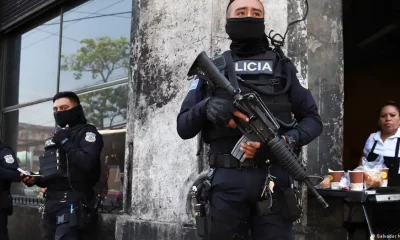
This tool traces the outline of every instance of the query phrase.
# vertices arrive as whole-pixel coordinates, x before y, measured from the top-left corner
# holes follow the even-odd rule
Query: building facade
[[[128,79],[130,68],[129,63],[132,10],[132,1],[119,1],[115,0],[99,1],[1,1],[1,38],[1,132],[2,140],[15,150],[21,168],[37,172],[39,168],[39,157],[43,152],[44,140],[49,137],[55,126],[52,110],[52,98],[58,91],[76,91],[80,97],[88,121],[97,126],[104,139],[105,144],[101,157],[103,174],[97,189],[103,192],[105,200],[100,210],[105,216],[111,229],[110,236],[114,235],[114,223],[122,208],[125,151],[126,118],[128,109]],[[39,233],[33,228],[20,231],[21,227],[19,220],[22,216],[29,215],[31,223],[39,221],[36,208],[43,202],[42,189],[35,187],[28,188],[21,184],[13,184],[11,189],[15,204],[15,214],[10,220],[10,231],[12,237],[23,239],[28,233]],[[40,239],[38,234],[36,239]]]
[[[200,173],[206,170],[206,160],[203,155],[195,156],[199,145],[196,139],[182,141],[176,133],[176,116],[190,83],[185,79],[188,68],[200,51],[205,51],[211,56],[228,48],[229,41],[224,31],[226,2],[209,0],[201,1],[132,0],[0,0],[0,26],[1,136],[3,141],[15,149],[21,167],[28,170],[38,171],[38,158],[43,150],[43,143],[55,126],[52,111],[52,98],[57,92],[71,90],[76,91],[80,97],[89,122],[97,126],[106,141],[102,156],[103,175],[98,187],[104,194],[106,199],[101,209],[100,227],[95,239],[195,239],[194,221],[188,194],[193,183]],[[307,20],[292,27],[289,32],[284,50],[291,59],[304,79],[303,84],[313,93],[324,121],[324,134],[303,149],[303,159],[307,161],[311,173],[324,174],[328,168],[342,167],[343,125],[343,65],[342,2],[325,0],[310,0]],[[41,196],[42,189],[25,187],[21,184],[13,184],[12,191],[15,201],[16,211],[10,222],[10,230],[12,237],[23,239],[26,234],[33,236],[38,230],[19,225],[20,216],[29,216],[26,221],[38,221],[37,207],[43,200]],[[283,34],[289,22],[301,18],[305,12],[306,6],[303,1],[291,0],[263,1],[266,8],[266,25],[268,30]],[[306,239],[324,227],[314,219],[325,214],[314,209],[319,207],[310,199],[306,205],[307,210],[300,224],[296,228],[298,239]],[[340,225],[326,229],[326,236],[336,236],[343,233]],[[333,211],[329,216],[333,219],[339,216]]]

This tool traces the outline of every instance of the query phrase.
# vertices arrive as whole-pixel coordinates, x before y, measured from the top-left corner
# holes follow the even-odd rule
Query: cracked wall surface
[[[132,167],[132,174],[131,205],[132,210],[131,214],[137,219],[146,220],[155,220],[165,222],[189,222],[185,208],[186,196],[191,186],[190,180],[197,175],[196,152],[196,143],[195,139],[184,141],[180,139],[176,131],[176,119],[181,102],[186,94],[190,83],[185,78],[189,66],[200,51],[209,48],[210,42],[210,22],[205,20],[211,16],[211,1],[181,1],[173,3],[165,0],[148,0],[146,1],[134,1],[139,9],[139,22],[134,29],[137,40],[133,43],[132,86],[131,92],[134,97],[131,103],[129,114],[130,122],[128,126],[129,138],[127,142],[133,142]]]
[[[340,1],[327,0],[309,0],[310,10],[308,15],[307,24],[308,68],[308,78],[310,82],[310,89],[316,101],[323,121],[324,127],[323,132],[316,142],[308,146],[308,161],[310,172],[321,174],[327,174],[328,168],[335,169],[342,169],[343,157],[343,104],[344,100],[343,51],[342,4]]]

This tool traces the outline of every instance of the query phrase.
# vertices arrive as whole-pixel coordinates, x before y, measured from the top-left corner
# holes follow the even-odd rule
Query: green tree
[[[84,39],[80,42],[83,46],[76,53],[69,56],[62,56],[63,62],[61,69],[64,71],[73,71],[75,80],[80,80],[84,73],[90,73],[93,80],[99,79],[99,81],[105,83],[109,81],[111,76],[117,70],[128,70],[129,66],[129,42],[126,38],[122,37],[118,39],[112,39],[109,37],[102,37],[95,39]],[[110,88],[85,94],[81,96],[81,101],[87,118],[90,123],[94,124],[101,129],[113,126],[115,119],[119,116],[125,120],[126,116],[127,104],[128,97],[127,94],[128,90],[126,84],[115,88]],[[105,126],[105,119],[109,119],[108,126]]]

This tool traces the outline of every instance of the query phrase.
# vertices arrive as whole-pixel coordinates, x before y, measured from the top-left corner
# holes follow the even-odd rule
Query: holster
[[[203,204],[198,204],[198,206],[195,206],[195,210],[196,208],[200,208],[198,213],[196,209],[195,220],[196,224],[197,234],[199,237],[203,237],[206,236],[207,232],[207,215],[208,203],[201,203]]]
[[[2,191],[0,194],[0,209],[2,209],[8,216],[12,215],[13,211],[13,207],[12,196],[11,196],[9,191]]]
[[[194,208],[195,212],[195,219],[196,223],[197,235],[200,237],[204,237],[207,235],[209,211],[209,193],[211,186],[212,179],[214,174],[214,169],[212,168],[211,167],[207,176],[197,187],[198,187],[198,191],[196,197],[198,201],[198,204],[195,204]]]
[[[65,213],[58,216],[57,217],[57,225],[68,223],[70,227],[79,229],[80,230],[84,230],[92,226],[96,223],[97,217],[97,208],[96,210],[91,206],[87,206],[81,201],[79,201],[78,206],[74,208],[72,213]]]

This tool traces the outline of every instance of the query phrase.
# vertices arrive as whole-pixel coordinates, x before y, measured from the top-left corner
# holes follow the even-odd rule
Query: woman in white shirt
[[[368,161],[375,161],[379,155],[384,156],[384,164],[389,168],[388,177],[388,186],[400,186],[399,161],[400,133],[399,127],[400,123],[400,108],[393,102],[388,102],[382,106],[379,113],[379,119],[378,124],[380,128],[380,131],[371,134],[366,142],[364,149],[364,157],[366,157]]]

